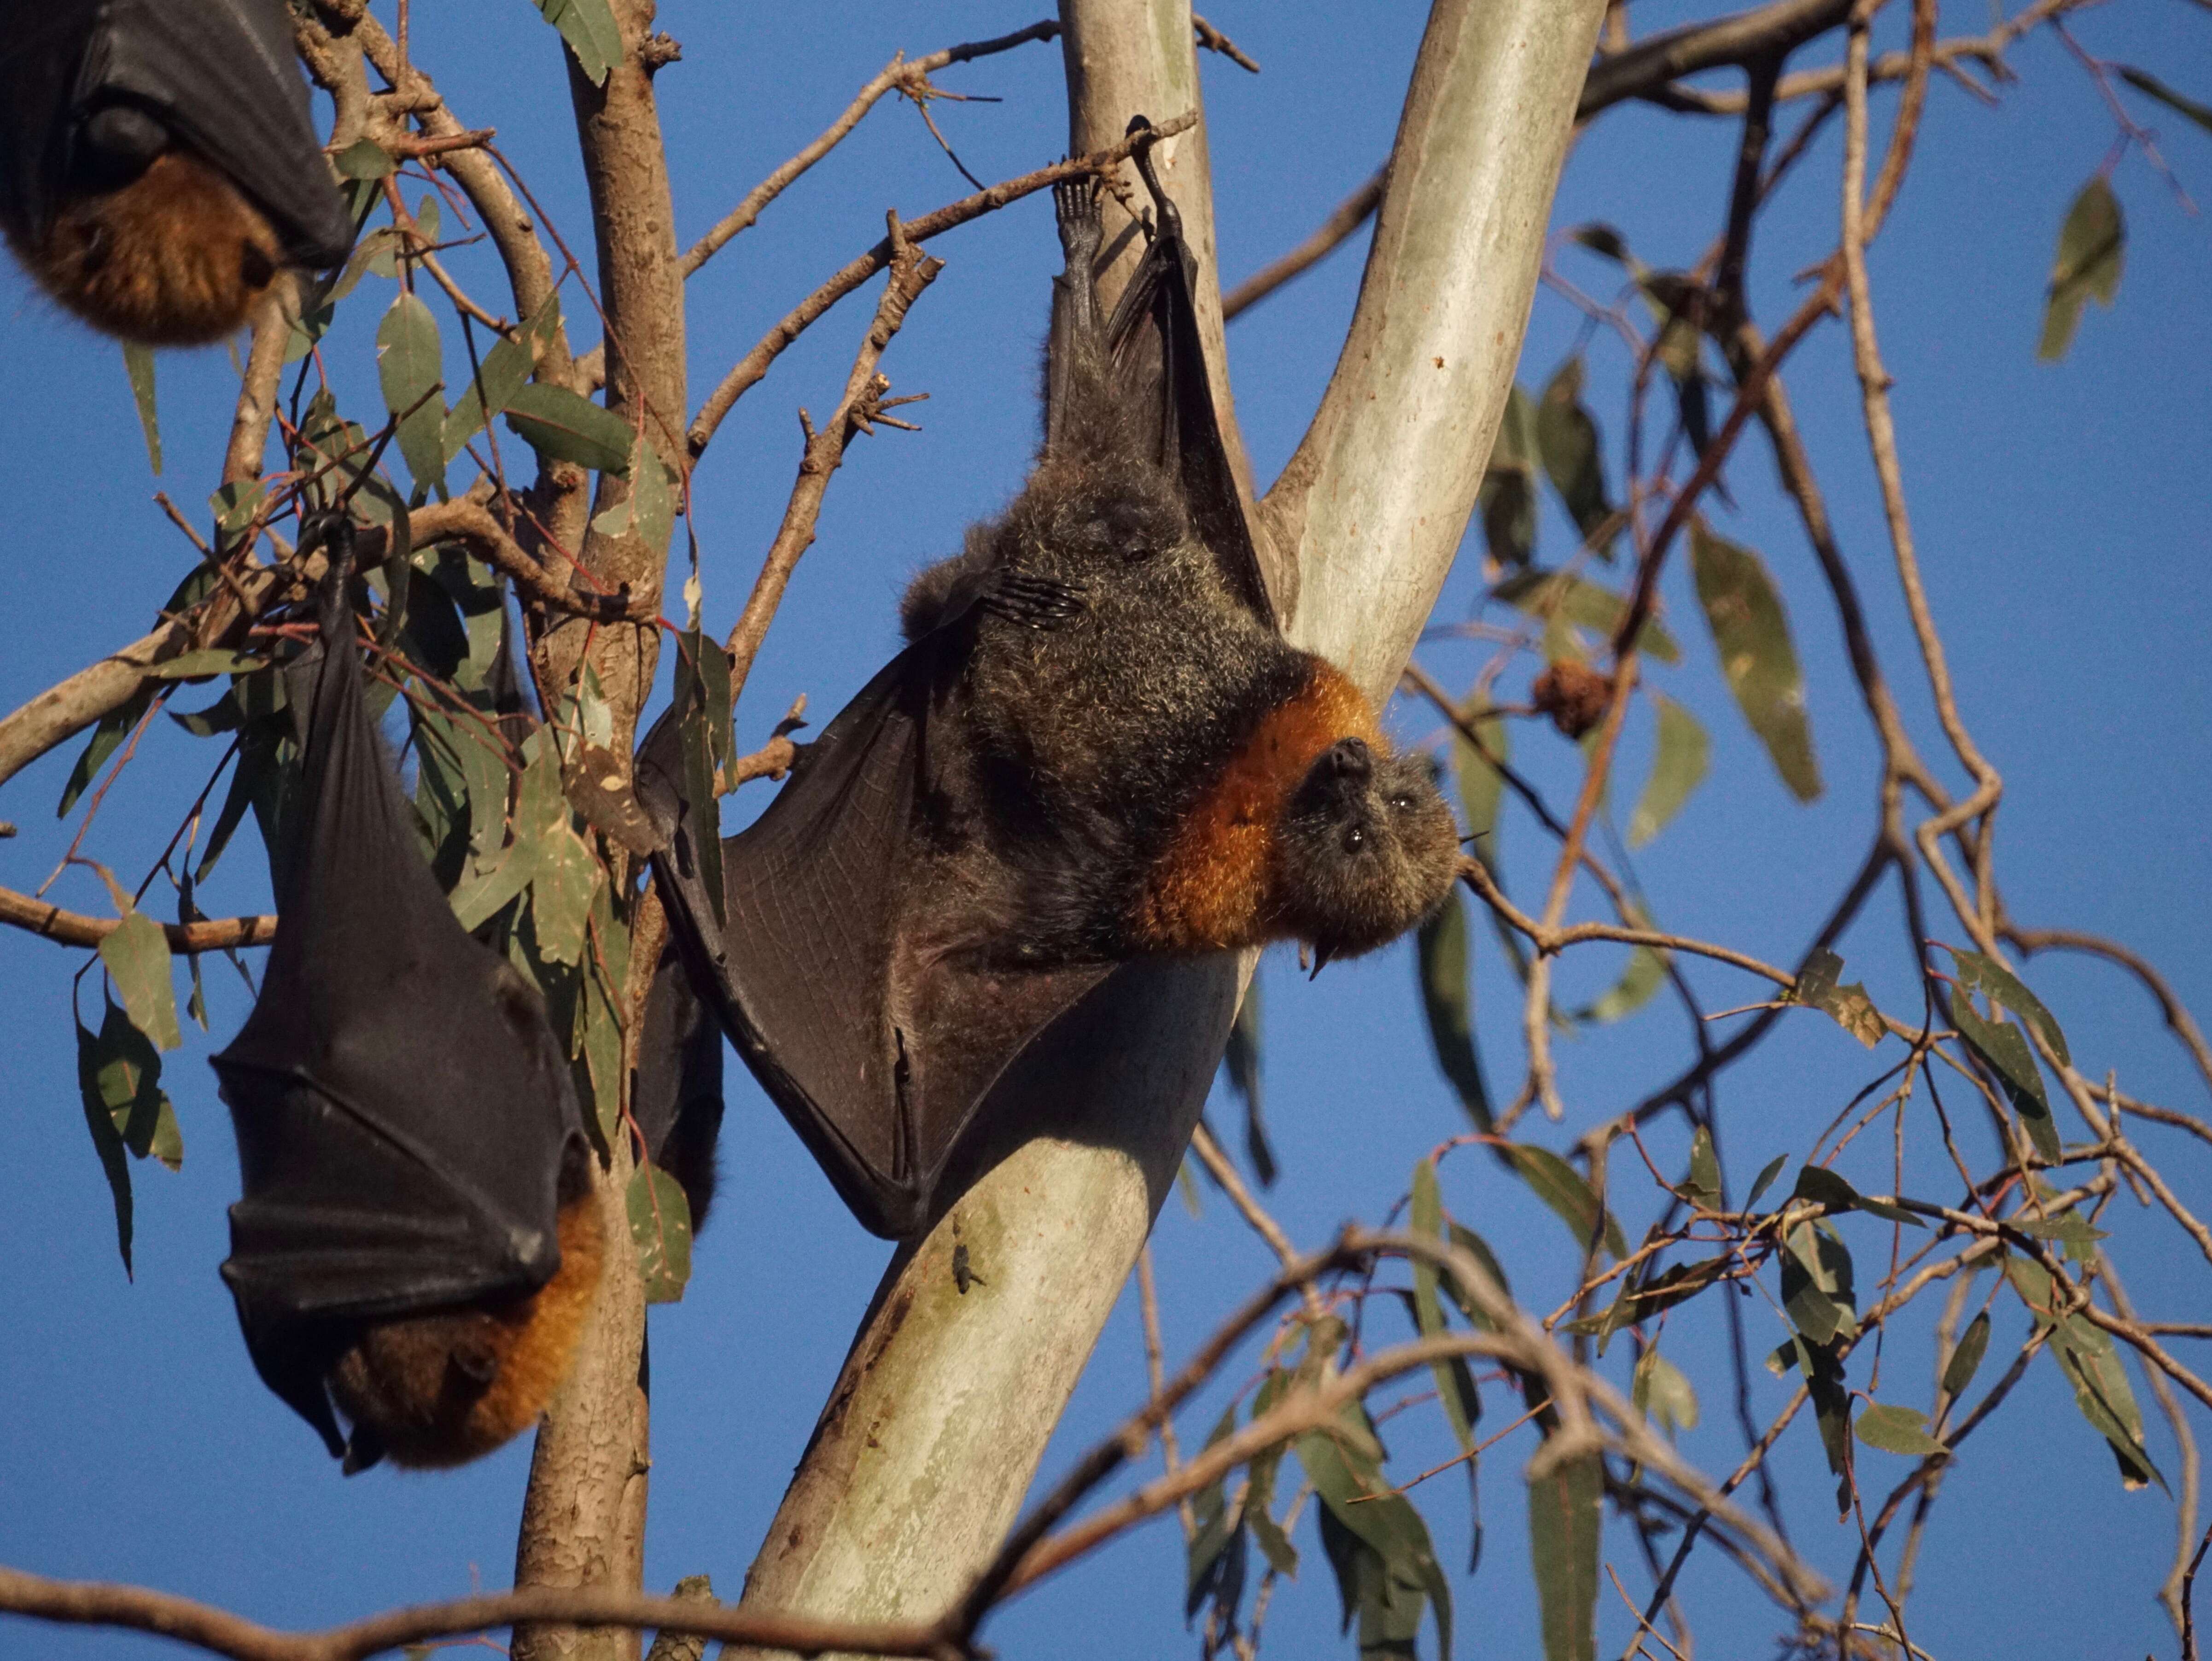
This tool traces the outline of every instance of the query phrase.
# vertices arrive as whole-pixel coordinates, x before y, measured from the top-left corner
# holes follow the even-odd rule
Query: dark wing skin
[[[320,1378],[350,1323],[482,1302],[541,1287],[558,1268],[556,1188],[563,1164],[586,1149],[566,1058],[532,991],[505,961],[461,929],[429,871],[378,734],[368,716],[342,556],[332,553],[339,574],[323,597],[321,648],[288,671],[288,690],[303,732],[302,788],[286,815],[277,885],[280,924],[255,1007],[234,1041],[213,1061],[238,1140],[244,1197],[231,1208],[232,1254],[223,1266],[250,1352],[265,1382],[343,1451]]]
[[[641,748],[636,794],[669,844],[654,867],[696,986],[715,1009],[737,1049],[866,1228],[890,1238],[914,1233],[928,1216],[939,1177],[989,1087],[1033,1036],[1103,977],[1104,969],[999,974],[924,944],[946,929],[926,875],[933,862],[916,817],[927,778],[927,730],[944,694],[940,662],[955,622],[896,657],[805,750],[792,778],[754,825],[722,843],[724,922],[719,925],[694,855],[691,811],[683,800],[677,712],[665,715]]]
[[[1133,156],[1156,205],[1153,240],[1103,328],[1109,373],[1116,399],[1139,421],[1158,426],[1146,435],[1153,458],[1180,479],[1194,530],[1223,564],[1224,577],[1264,622],[1279,628],[1279,616],[1227,450],[1210,385],[1194,298],[1197,261],[1184,236],[1180,213],[1158,182],[1146,144]],[[1131,123],[1132,131],[1151,125],[1140,115]]]
[[[352,227],[311,123],[307,88],[295,59],[283,0],[0,0],[0,184],[21,224],[46,225],[66,198],[118,183],[117,170],[143,166],[161,141],[143,119],[96,119],[118,110],[143,119],[222,173],[270,218],[292,261],[318,270],[340,262],[352,240]]]

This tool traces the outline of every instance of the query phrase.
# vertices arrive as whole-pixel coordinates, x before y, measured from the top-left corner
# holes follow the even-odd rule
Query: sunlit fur
[[[467,1463],[501,1445],[540,1417],[569,1371],[596,1294],[605,1251],[598,1201],[588,1189],[565,1202],[559,1214],[560,1268],[544,1287],[503,1305],[412,1317],[370,1325],[334,1365],[329,1378],[333,1399],[355,1427],[349,1465],[358,1468],[380,1456],[407,1468],[444,1468]]]
[[[172,149],[156,157],[137,179],[118,189],[69,201],[44,230],[13,222],[0,227],[15,252],[41,287],[61,305],[106,333],[151,345],[194,345],[218,339],[239,329],[283,264],[280,240],[269,222],[219,173],[185,151]]]

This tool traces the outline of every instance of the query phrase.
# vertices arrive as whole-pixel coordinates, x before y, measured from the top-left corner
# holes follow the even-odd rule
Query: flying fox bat
[[[752,827],[721,843],[722,906],[707,891],[683,789],[678,715],[666,715],[640,752],[638,795],[670,843],[655,867],[694,977],[744,1058],[865,1226],[889,1237],[912,1233],[930,1218],[939,1180],[993,1083],[1036,1036],[1121,961],[1243,948],[1296,936],[1327,958],[1369,951],[1410,928],[1448,894],[1459,854],[1455,829],[1424,759],[1391,749],[1367,700],[1337,668],[1285,641],[1215,413],[1194,301],[1196,263],[1143,146],[1135,159],[1156,207],[1153,240],[1110,318],[1102,319],[1092,274],[1101,236],[1094,179],[1077,178],[1054,191],[1066,272],[1056,281],[1048,352],[1044,448],[1021,495],[999,520],[971,529],[963,552],[921,573],[902,603],[907,646],[805,750],[790,782]]]
[[[450,1466],[486,1453],[536,1420],[565,1375],[596,1292],[603,1245],[586,1141],[565,1056],[533,989],[501,957],[460,928],[424,859],[391,766],[367,711],[348,584],[351,532],[336,517],[314,528],[331,558],[319,606],[319,645],[284,672],[301,748],[301,786],[284,815],[276,870],[279,926],[258,999],[241,1031],[213,1062],[238,1140],[244,1196],[231,1209],[232,1253],[223,1266],[251,1357],[265,1384],[315,1428],[350,1473],[387,1456],[400,1465]]]
[[[310,120],[307,91],[295,63],[283,0],[0,0],[0,228],[19,259],[52,297],[102,332],[155,346],[206,343],[234,331],[281,267],[328,268],[344,258],[353,228]]]

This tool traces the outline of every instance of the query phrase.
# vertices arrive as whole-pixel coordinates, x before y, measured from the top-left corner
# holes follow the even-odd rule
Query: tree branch
[[[103,918],[67,911],[15,891],[0,887],[0,922],[70,946],[94,947],[121,925],[120,918]],[[172,952],[192,953],[269,945],[275,937],[276,920],[272,915],[161,925]]]

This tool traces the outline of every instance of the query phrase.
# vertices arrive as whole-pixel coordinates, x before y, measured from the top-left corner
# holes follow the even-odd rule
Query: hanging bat
[[[1110,319],[1102,319],[1091,273],[1101,236],[1095,179],[1072,179],[1054,191],[1066,271],[1056,282],[1048,351],[1045,445],[1023,492],[999,520],[971,529],[963,552],[921,574],[902,607],[908,646],[805,749],[790,782],[751,828],[722,843],[720,921],[693,845],[676,713],[665,717],[640,754],[638,796],[669,841],[656,867],[694,977],[747,1062],[865,1226],[889,1237],[912,1233],[930,1218],[939,1181],[992,1084],[1042,1030],[1122,961],[1308,940],[1322,960],[1372,950],[1411,927],[1447,896],[1457,865],[1457,832],[1424,758],[1392,750],[1367,700],[1337,668],[1285,641],[1214,411],[1193,297],[1196,265],[1144,146],[1135,158],[1156,208],[1153,240]]]
[[[0,230],[30,275],[58,302],[102,332],[155,346],[204,344],[234,331],[281,267],[327,268],[343,259],[354,231],[310,120],[307,91],[295,60],[283,0],[0,0]]]
[[[238,1141],[244,1196],[231,1209],[232,1253],[222,1267],[253,1363],[269,1387],[316,1428],[350,1474],[386,1457],[404,1466],[451,1466],[491,1451],[537,1419],[566,1374],[595,1294],[604,1247],[586,1140],[563,1048],[554,1037],[536,991],[500,956],[462,930],[425,861],[390,764],[367,711],[348,584],[351,531],[336,516],[314,527],[331,561],[319,606],[319,646],[285,671],[302,752],[301,787],[284,813],[275,870],[279,928],[253,1011],[215,1065]]]

